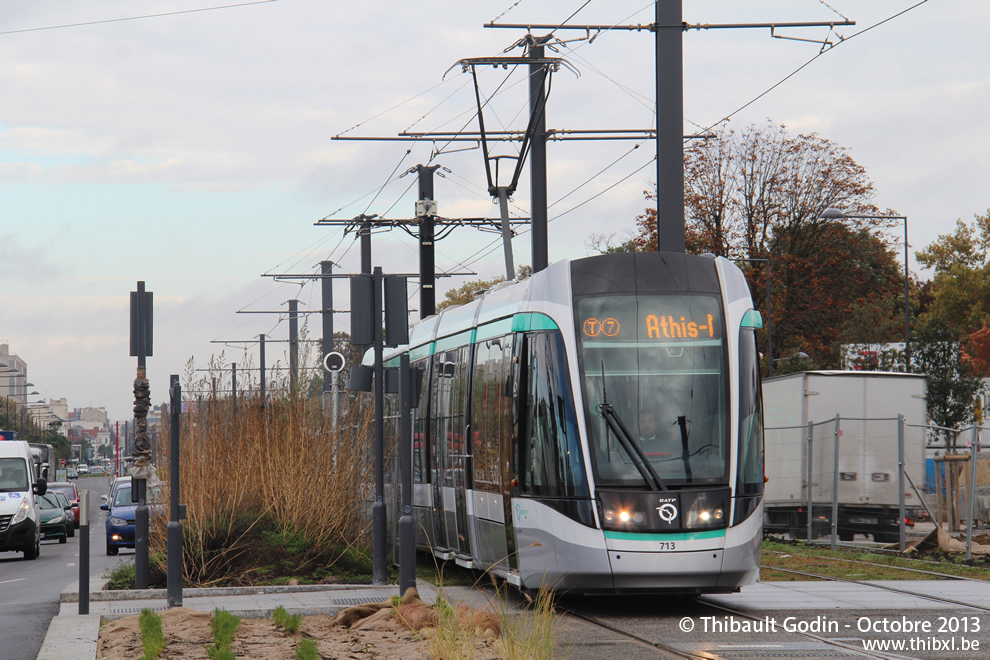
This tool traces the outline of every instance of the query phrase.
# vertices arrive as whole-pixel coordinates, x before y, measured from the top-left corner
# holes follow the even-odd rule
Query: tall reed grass
[[[237,393],[230,392],[230,370],[222,355],[212,360],[204,377],[187,367],[180,424],[180,502],[188,507],[184,525],[184,576],[188,585],[251,582],[251,574],[273,558],[288,554],[298,563],[333,561],[327,557],[344,548],[366,549],[370,544],[365,530],[374,493],[372,446],[373,413],[363,395],[340,395],[340,414],[334,424],[329,403],[325,408],[317,379],[301,377],[294,392],[284,375],[270,379],[262,399],[256,370],[239,365]],[[151,543],[152,559],[164,570],[168,496],[163,507],[153,513]],[[167,456],[170,416],[163,414],[155,464],[166,495],[169,491],[170,477]],[[313,373],[302,359],[300,374]]]

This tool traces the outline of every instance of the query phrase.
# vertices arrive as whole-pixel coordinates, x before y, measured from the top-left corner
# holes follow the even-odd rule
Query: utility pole
[[[297,394],[298,375],[298,300],[293,299],[288,301],[289,309],[289,340],[290,344],[289,348],[290,374],[290,392],[293,397]]]
[[[147,479],[154,475],[154,467],[151,462],[152,450],[148,434],[147,415],[151,407],[150,386],[146,371],[146,357],[153,355],[153,293],[145,291],[145,282],[139,280],[136,292],[130,292],[130,354],[137,357],[137,374],[134,384],[135,403],[134,407],[136,432],[134,453],[135,463],[131,471],[133,479],[132,500],[137,503],[135,514],[135,589],[147,589],[149,578],[149,556],[148,539],[150,524],[150,513],[146,499]]]
[[[534,62],[529,65],[529,84],[530,112],[534,118],[530,152],[532,269],[535,274],[548,266],[548,257],[546,147],[546,84],[548,73],[547,64]],[[544,44],[551,39],[551,35],[537,38],[527,34],[531,44],[528,57],[532,59],[542,61],[545,56]]]
[[[321,315],[323,335],[323,358],[335,350],[334,343],[333,300],[332,276],[333,262],[329,261],[321,261]],[[331,374],[325,372],[322,390],[325,396],[332,390],[332,381]]]
[[[420,317],[425,318],[435,313],[435,278],[462,275],[477,275],[472,272],[453,272],[437,274],[435,268],[435,241],[447,236],[456,226],[475,226],[483,228],[496,228],[500,226],[498,219],[480,218],[449,219],[438,216],[432,177],[441,166],[416,165],[402,175],[418,172],[419,198],[416,203],[416,219],[378,219],[377,215],[360,215],[352,219],[338,219],[324,218],[314,224],[318,226],[344,226],[345,232],[356,231],[361,243],[361,274],[371,274],[371,245],[370,238],[372,228],[399,228],[418,239],[420,244]],[[281,280],[300,279],[314,279],[315,275],[295,274],[265,274]],[[524,224],[527,219],[516,219],[511,224]],[[436,230],[438,226],[444,228],[438,237]],[[417,274],[404,274],[405,277],[417,277]],[[350,277],[350,275],[342,274],[331,277]]]
[[[433,175],[439,165],[428,166],[417,165],[419,189],[419,196],[416,208],[416,214],[419,221],[420,273],[420,319],[426,318],[435,314],[436,303],[435,292],[435,272],[434,223],[437,212],[437,206],[434,195],[434,186]]]
[[[682,18],[682,0],[655,0],[656,20],[655,34],[656,46],[657,171],[657,251],[684,253],[685,249],[683,146],[683,72],[682,37],[684,29]]]
[[[361,274],[371,274],[372,270],[371,237],[371,220],[377,217],[377,214],[373,215],[361,215],[355,219],[361,221],[359,233],[360,238]]]
[[[259,337],[260,369],[260,386],[261,408],[263,411],[266,406],[266,369],[265,346],[265,334],[260,334]]]
[[[648,130],[634,132],[654,135],[657,143],[657,176],[658,250],[683,253],[685,248],[683,201],[683,54],[682,46],[683,31],[691,30],[767,28],[773,38],[798,39],[775,32],[781,29],[817,27],[853,26],[854,21],[711,24],[688,24],[682,20],[682,0],[655,0],[655,23],[651,25],[585,24],[540,24],[536,23],[506,24],[485,23],[484,28],[523,29],[527,31],[547,29],[556,32],[566,30],[581,30],[591,38],[591,34],[621,30],[641,32],[646,28],[655,33],[656,65],[657,128],[655,132]],[[633,131],[607,130],[598,133],[613,134],[613,139],[641,139],[632,135]],[[603,139],[590,136],[591,131],[567,131],[571,139]],[[431,134],[407,134],[421,138],[430,138]],[[548,131],[547,136],[559,140],[555,131]],[[462,60],[462,63],[470,62],[481,63],[483,60]],[[832,44],[827,41],[822,41],[822,49]],[[817,40],[797,39],[805,42]]]

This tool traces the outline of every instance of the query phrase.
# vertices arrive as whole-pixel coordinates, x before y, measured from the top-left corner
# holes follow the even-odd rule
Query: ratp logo
[[[515,509],[516,517],[517,521],[521,520],[524,517],[528,517],[528,509],[523,509],[519,503],[515,503]]]
[[[678,511],[676,506],[668,502],[663,504],[659,507],[657,509],[658,514],[661,519],[669,524],[678,516]]]

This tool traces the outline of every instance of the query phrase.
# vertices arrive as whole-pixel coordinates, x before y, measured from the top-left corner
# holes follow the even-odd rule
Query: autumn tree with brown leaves
[[[805,351],[819,367],[839,367],[836,341],[862,341],[855,336],[857,325],[848,322],[868,307],[886,329],[897,316],[898,272],[894,253],[882,231],[899,225],[899,220],[871,219],[822,219],[825,209],[836,206],[851,215],[880,215],[872,202],[874,188],[864,168],[855,162],[845,148],[815,134],[790,135],[785,127],[769,123],[750,126],[739,133],[725,125],[710,138],[693,142],[685,151],[685,215],[686,251],[693,253],[710,253],[738,261],[746,274],[758,308],[766,317],[767,259],[771,270],[770,290],[774,355],[779,356]],[[630,243],[638,250],[656,250],[656,210],[649,209],[637,219],[638,233]],[[884,341],[897,341],[895,334]]]

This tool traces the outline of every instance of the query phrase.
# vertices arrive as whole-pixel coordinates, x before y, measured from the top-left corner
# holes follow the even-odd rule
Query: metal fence
[[[811,539],[829,536],[833,546],[840,541],[853,541],[857,534],[871,536],[876,542],[900,544],[904,548],[907,526],[924,511],[925,459],[928,430],[904,424],[903,417],[874,419],[835,416],[831,419],[812,422],[802,427],[766,427],[766,461],[768,481],[765,495],[767,528],[771,531],[787,531],[792,537]]]

